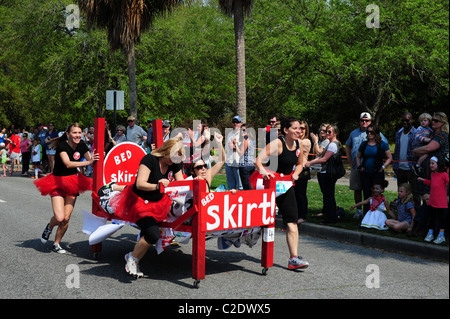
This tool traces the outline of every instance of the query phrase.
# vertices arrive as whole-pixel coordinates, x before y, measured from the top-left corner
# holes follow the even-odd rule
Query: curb
[[[299,226],[299,233],[303,235],[339,241],[362,246],[369,248],[379,249],[391,252],[424,258],[449,263],[449,247],[443,247],[435,245],[384,236],[355,231],[351,231],[330,226],[321,225],[305,222]],[[277,216],[275,224],[276,228],[284,228],[283,222],[279,216]]]

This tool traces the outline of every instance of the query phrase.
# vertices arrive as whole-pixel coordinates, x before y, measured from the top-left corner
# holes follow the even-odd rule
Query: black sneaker
[[[422,177],[424,172],[424,169],[422,167],[418,166],[413,166],[412,171],[413,169],[414,174],[418,177]]]
[[[41,237],[41,242],[44,244],[46,244],[52,231],[49,227],[49,225],[48,223],[44,230]]]

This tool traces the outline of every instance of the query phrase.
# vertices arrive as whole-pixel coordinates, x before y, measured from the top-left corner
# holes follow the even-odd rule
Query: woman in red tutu
[[[61,137],[54,140],[52,146],[56,146],[55,163],[54,169],[52,173],[34,182],[36,186],[43,196],[50,195],[54,215],[44,230],[41,239],[42,243],[46,244],[54,227],[58,226],[53,247],[53,251],[60,253],[65,253],[65,250],[61,248],[60,243],[68,227],[69,220],[74,208],[77,196],[81,193],[92,189],[92,180],[78,172],[78,168],[93,164],[93,162],[99,159],[98,153],[91,154],[85,143],[81,140],[82,132],[82,128],[77,122],[68,127],[67,131]],[[79,161],[84,157],[86,161]]]
[[[183,143],[178,139],[171,139],[163,143],[161,147],[144,156],[140,163],[137,175],[136,180],[133,186],[129,186],[111,199],[110,204],[114,209],[114,215],[123,220],[137,224],[141,230],[140,238],[136,244],[133,251],[125,255],[126,265],[125,269],[131,275],[135,277],[142,277],[143,275],[139,270],[138,262],[145,254],[149,248],[158,241],[160,233],[158,223],[164,220],[169,212],[172,202],[167,194],[161,193],[159,188],[160,183],[167,187],[169,180],[183,180],[182,167],[182,161],[185,159]]]

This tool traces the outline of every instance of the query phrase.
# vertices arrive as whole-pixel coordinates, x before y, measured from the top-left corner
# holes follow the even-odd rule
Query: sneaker
[[[414,173],[417,177],[422,177],[424,173],[424,169],[422,167],[418,166],[413,166],[412,169]]]
[[[433,242],[433,243],[438,244],[444,243],[446,241],[444,236],[439,235]]]
[[[424,240],[424,241],[429,242],[433,241],[434,237],[432,233],[428,233]]]
[[[52,252],[53,251],[57,253],[62,254],[66,253],[66,249],[65,251],[59,244],[53,244]]]
[[[357,212],[356,211],[353,217],[355,219],[362,219],[363,215],[363,214],[362,210],[358,209]]]
[[[288,269],[304,269],[308,267],[309,265],[309,263],[308,262],[303,260],[302,257],[298,256],[293,256],[295,257],[291,257],[288,262]]]
[[[49,225],[48,223],[44,230],[41,237],[41,242],[44,244],[46,244],[52,231],[49,227]]]
[[[125,269],[127,273],[136,278],[139,278],[143,277],[143,273],[141,271],[140,273],[138,261],[135,257],[131,256],[131,252],[127,254],[126,253],[125,258],[126,262]]]

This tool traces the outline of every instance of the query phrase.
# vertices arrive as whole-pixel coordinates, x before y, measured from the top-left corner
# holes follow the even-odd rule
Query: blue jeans
[[[225,168],[227,181],[228,189],[231,190],[231,189],[242,190],[242,186],[239,173],[239,167],[235,166],[229,166],[226,162],[225,164]]]
[[[318,173],[317,176],[320,188],[323,195],[323,208],[324,220],[325,222],[336,223],[338,219],[336,211],[335,187],[337,180],[336,178],[332,178],[328,173]]]
[[[253,166],[240,166],[239,168],[239,172],[243,189],[244,190],[251,190],[249,179],[251,175],[255,170],[255,167]]]

